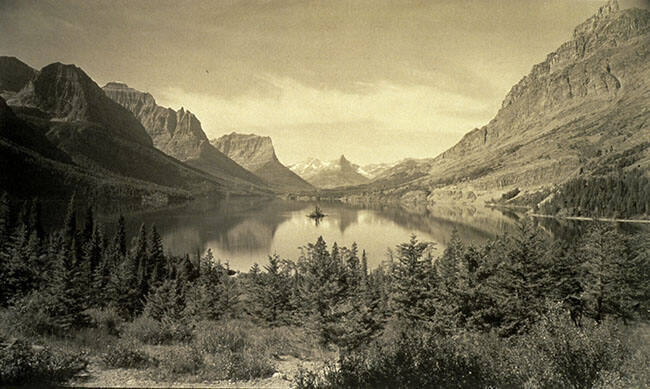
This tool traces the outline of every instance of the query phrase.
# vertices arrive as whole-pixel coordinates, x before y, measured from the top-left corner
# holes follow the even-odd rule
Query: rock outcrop
[[[424,161],[416,167],[428,169],[427,174],[407,183],[408,190],[419,189],[431,190],[450,185],[463,186],[470,190],[497,191],[514,187],[527,188],[559,184],[578,174],[588,174],[591,168],[605,164],[613,165],[611,161],[622,155],[633,162],[629,166],[650,169],[650,150],[644,146],[650,138],[650,11],[638,9],[620,10],[616,1],[610,1],[595,14],[576,28],[571,39],[532,68],[531,72],[510,90],[496,116],[487,125],[469,132],[454,146],[431,161]]]
[[[270,137],[259,136],[254,134],[239,134],[234,132],[210,141],[219,150],[227,156],[268,183],[283,190],[297,191],[310,191],[315,188],[280,162],[277,157]]]
[[[167,154],[188,164],[218,177],[229,175],[258,184],[262,184],[261,179],[243,168],[212,146],[203,130],[200,122],[194,114],[183,108],[177,111],[157,105],[153,95],[128,87],[125,83],[111,82],[103,87],[105,94],[111,99],[131,112],[139,121],[152,139],[155,147]]]
[[[312,158],[304,162],[289,166],[289,168],[308,182],[316,187],[326,189],[364,184],[370,181],[368,177],[360,172],[360,166],[352,163],[342,155],[339,159],[325,162]]]

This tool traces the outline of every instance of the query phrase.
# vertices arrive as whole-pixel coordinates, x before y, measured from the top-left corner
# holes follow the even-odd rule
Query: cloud
[[[397,131],[415,131],[432,130],[455,133],[462,133],[488,120],[494,113],[494,108],[484,101],[428,86],[400,85],[385,81],[374,84],[365,94],[348,93],[338,90],[318,89],[285,77],[280,78],[266,75],[262,78],[274,87],[274,93],[270,95],[244,95],[228,98],[216,95],[198,93],[172,87],[163,89],[156,94],[159,104],[168,105],[177,109],[183,106],[196,114],[202,122],[205,132],[214,136],[232,129],[292,126],[303,124],[347,122],[374,122],[385,128]]]

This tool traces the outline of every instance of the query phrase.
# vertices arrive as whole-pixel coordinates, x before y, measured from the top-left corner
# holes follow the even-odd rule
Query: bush
[[[139,349],[135,343],[120,342],[115,345],[108,347],[106,352],[101,357],[102,361],[106,367],[113,368],[120,368],[135,369],[148,367],[150,365],[155,364],[155,361],[150,359],[145,352]]]
[[[437,337],[428,332],[411,330],[400,333],[394,339],[376,342],[364,350],[352,352],[342,356],[338,362],[339,366],[327,366],[318,374],[303,372],[294,379],[294,384],[298,387],[322,387],[326,388],[347,387],[370,388],[402,388],[421,387],[444,388],[448,387],[459,388],[476,388],[489,386],[489,377],[485,374],[480,356],[474,353],[462,343],[448,337]]]
[[[55,323],[48,309],[56,303],[49,294],[43,293],[35,292],[17,301],[15,305],[8,311],[5,314],[3,321],[8,328],[12,333],[19,334],[26,337],[33,337],[33,336],[61,334],[61,330]]]
[[[491,355],[490,360],[496,363],[491,370],[501,372],[498,378],[503,386],[530,387],[558,387],[591,388],[602,379],[602,375],[607,373],[610,379],[614,376],[610,372],[620,372],[627,359],[632,356],[631,347],[626,340],[628,338],[617,323],[607,321],[600,324],[586,323],[580,328],[576,327],[567,315],[552,312],[535,326],[530,334],[514,339],[506,344],[503,340],[500,347],[496,345],[494,350],[501,350],[500,355]]]
[[[317,371],[302,371],[294,378],[294,386],[301,388],[380,387],[439,387],[472,388],[498,387],[511,388],[579,388],[650,387],[650,375],[647,368],[650,359],[650,339],[647,335],[648,326],[642,324],[633,329],[608,319],[600,324],[585,322],[582,327],[576,327],[567,314],[551,306],[550,313],[533,326],[528,334],[504,338],[491,334],[458,333],[452,337],[437,337],[427,330],[405,330],[394,333],[389,331],[365,349],[342,355],[337,366],[331,365]]]
[[[203,366],[203,357],[199,351],[195,348],[190,346],[181,346],[167,349],[166,351],[159,356],[160,360],[159,368],[166,374],[194,374],[200,371]]]
[[[271,376],[276,370],[268,358],[252,349],[245,349],[238,352],[234,352],[227,350],[206,356],[206,370],[209,370],[212,378],[219,379],[244,380],[249,380],[257,378],[262,378]]]
[[[63,382],[72,378],[85,369],[88,362],[83,357],[60,352],[54,352],[47,348],[39,348],[33,347],[27,342],[20,339],[1,347],[0,354],[0,385],[48,384],[53,384]]]
[[[163,318],[159,321],[146,316],[140,316],[132,322],[127,324],[124,329],[124,337],[143,342],[147,344],[160,345],[178,342],[186,342],[190,340],[192,335],[191,330],[188,326],[182,323]]]
[[[120,316],[118,311],[114,308],[97,309],[93,308],[86,311],[90,318],[90,324],[94,327],[103,330],[109,335],[118,336],[122,325],[124,324],[124,319]]]
[[[275,371],[274,367],[270,361],[269,356],[273,349],[268,347],[271,344],[265,344],[259,334],[267,331],[242,322],[233,321],[226,323],[204,322],[198,323],[194,333],[193,347],[205,358],[208,369],[214,379],[251,379],[271,376]]]

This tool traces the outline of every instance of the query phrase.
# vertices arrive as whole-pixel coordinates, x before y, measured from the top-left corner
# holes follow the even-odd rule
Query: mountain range
[[[325,162],[315,158],[312,158],[300,163],[290,165],[289,168],[312,185],[318,188],[332,188],[352,186],[368,183],[370,180],[369,173],[365,172],[360,166],[352,163],[343,155],[339,159]]]
[[[169,156],[155,148],[151,137],[133,114],[109,98],[99,86],[81,69],[73,65],[53,63],[37,71],[13,57],[0,57],[0,95],[2,102],[2,143],[5,168],[0,179],[7,190],[13,195],[30,197],[40,195],[52,197],[58,192],[63,197],[75,192],[84,197],[107,198],[107,193],[114,193],[118,197],[138,198],[155,195],[188,198],[194,195],[212,193],[223,195],[236,194],[267,194],[271,192],[261,180],[224,156],[220,161],[225,162],[213,174],[198,169]]]
[[[641,9],[620,10],[617,1],[610,1],[594,15],[575,28],[572,38],[550,54],[509,91],[495,117],[487,125],[470,131],[456,145],[433,159],[403,161],[387,171],[379,178],[343,196],[349,200],[359,196],[434,203],[451,198],[487,199],[514,188],[522,188],[522,195],[555,187],[573,177],[590,174],[595,171],[640,168],[648,173],[650,166],[650,11]]]
[[[187,164],[217,177],[237,177],[243,180],[259,184],[263,184],[262,180],[230,159],[211,145],[203,130],[200,122],[195,115],[181,107],[178,111],[157,105],[153,95],[128,87],[125,83],[110,82],[102,88],[108,97],[132,113],[144,128],[152,140],[155,147],[165,153]]]
[[[650,10],[622,9],[612,0],[574,30],[572,37],[538,64],[509,91],[495,117],[489,123],[466,134],[456,145],[432,159],[405,159],[397,163],[359,166],[343,156],[333,161],[310,160],[287,167],[278,160],[270,137],[232,133],[209,141],[197,116],[183,108],[175,110],[157,105],[152,95],[113,81],[100,88],[81,68],[56,62],[37,70],[13,57],[0,57],[0,115],[1,187],[16,197],[51,196],[67,197],[73,192],[88,198],[114,199],[162,197],[169,199],[185,199],[200,195],[273,195],[283,192],[314,192],[318,187],[325,195],[349,201],[371,199],[430,204],[443,201],[474,202],[493,198],[517,188],[518,197],[540,193],[550,196],[570,178],[600,174],[615,174],[636,168],[650,172]]]

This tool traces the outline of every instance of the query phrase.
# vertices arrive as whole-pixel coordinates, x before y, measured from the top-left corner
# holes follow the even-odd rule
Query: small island
[[[326,216],[326,214],[324,214],[318,205],[316,205],[314,211],[313,211],[308,215],[306,215],[310,218],[315,219],[320,219]]]

